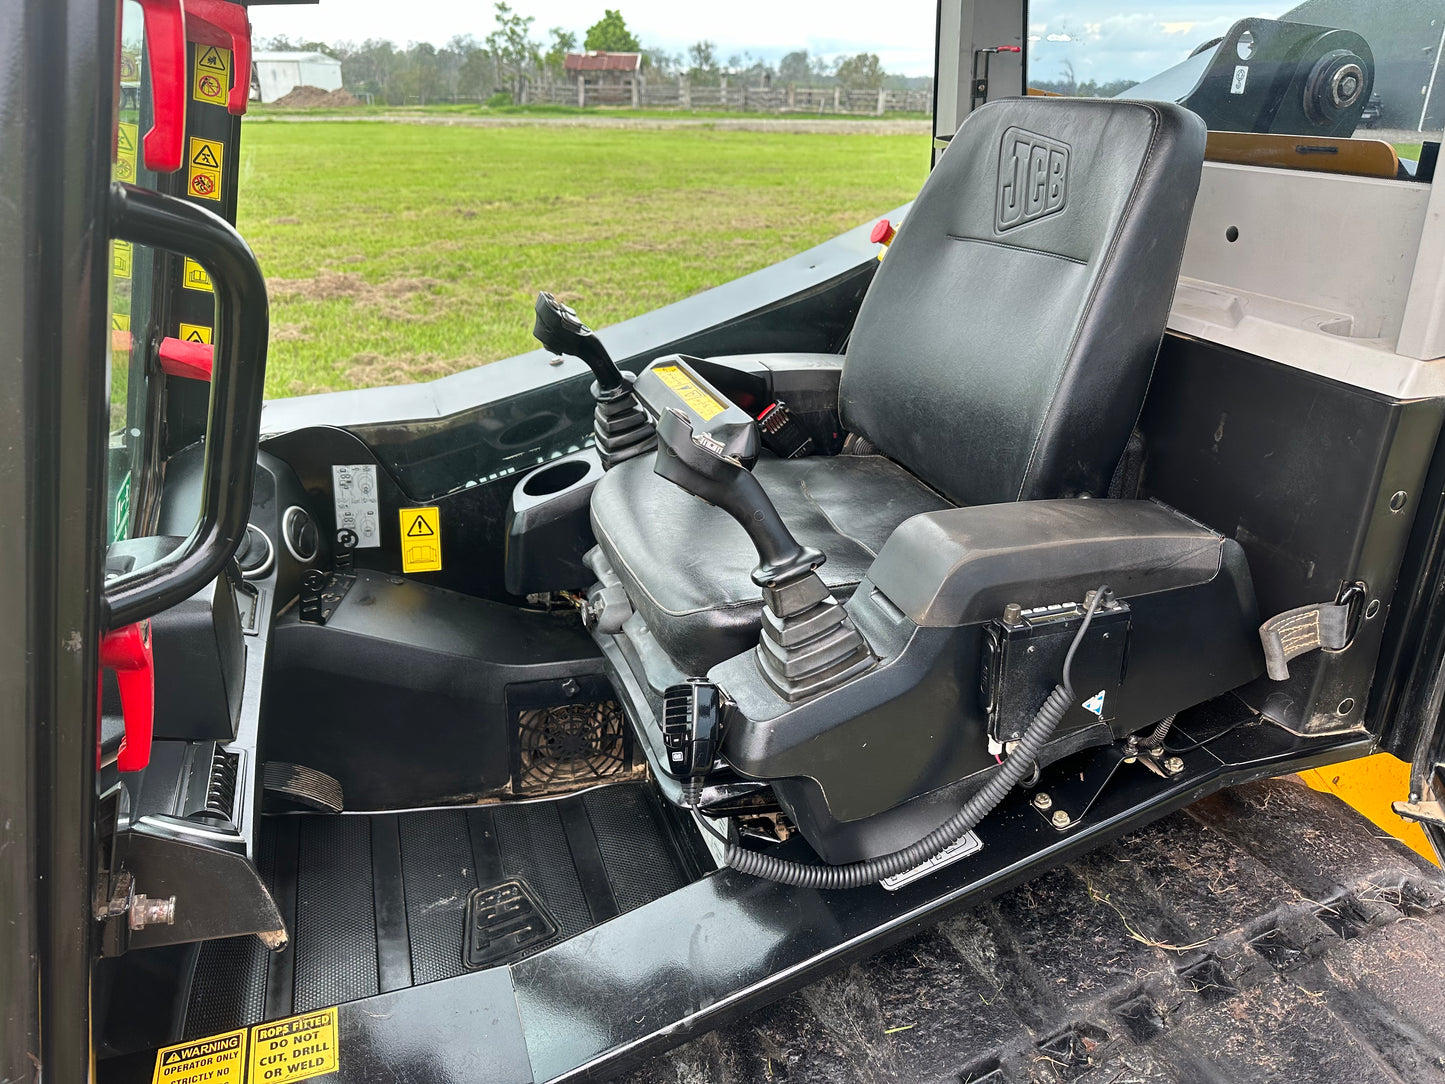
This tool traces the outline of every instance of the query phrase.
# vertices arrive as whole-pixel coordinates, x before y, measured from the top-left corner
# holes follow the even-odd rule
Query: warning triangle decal
[[[211,150],[210,145],[203,145],[192,158],[192,163],[199,166],[216,169],[220,169],[220,164],[216,157]]]
[[[214,46],[209,46],[197,60],[197,66],[222,71],[226,71],[227,67]]]
[[[422,516],[418,515],[414,520],[407,532],[407,537],[426,537],[433,536],[435,532]]]
[[[127,130],[128,125],[122,124],[118,126],[118,149],[121,154],[134,153],[136,149],[135,144],[130,134]]]
[[[200,343],[206,342],[198,330],[192,329],[185,337],[185,341]]]

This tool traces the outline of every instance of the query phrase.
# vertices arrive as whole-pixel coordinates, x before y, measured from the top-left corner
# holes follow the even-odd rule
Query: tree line
[[[786,54],[775,65],[746,53],[721,57],[714,41],[700,40],[680,54],[647,47],[630,31],[620,11],[610,9],[582,35],[555,25],[539,37],[533,16],[522,15],[505,2],[494,3],[495,28],[482,39],[470,34],[456,35],[440,47],[422,41],[401,47],[386,39],[368,39],[360,43],[293,40],[281,35],[266,43],[271,50],[321,52],[341,60],[343,84],[351,91],[393,105],[454,99],[519,100],[527,83],[549,85],[565,80],[564,57],[571,51],[639,52],[646,79],[673,80],[684,77],[697,86],[718,86],[724,79],[752,86],[841,86],[844,90],[921,89],[931,82],[925,77],[907,77],[886,73],[876,53],[824,57],[800,49]]]

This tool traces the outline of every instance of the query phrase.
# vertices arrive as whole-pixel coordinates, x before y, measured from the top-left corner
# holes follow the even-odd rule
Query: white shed
[[[339,60],[318,52],[258,52],[253,55],[253,85],[259,88],[259,101],[269,103],[285,95],[298,86],[312,86],[329,91],[342,88],[341,64]]]

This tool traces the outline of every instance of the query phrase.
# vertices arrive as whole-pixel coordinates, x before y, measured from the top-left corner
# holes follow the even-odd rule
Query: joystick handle
[[[600,393],[614,392],[625,385],[624,377],[600,340],[578,317],[575,311],[560,301],[550,292],[543,291],[538,294],[535,306],[534,336],[552,353],[574,356],[583,361],[593,373]]]
[[[734,450],[705,434],[696,434],[686,412],[672,407],[661,414],[658,425],[660,450],[655,463],[656,473],[728,513],[746,531],[758,554],[761,564],[751,573],[754,582],[763,587],[778,587],[794,581],[825,562],[823,553],[798,542],[747,465],[757,458],[757,428],[749,426],[742,444]]]

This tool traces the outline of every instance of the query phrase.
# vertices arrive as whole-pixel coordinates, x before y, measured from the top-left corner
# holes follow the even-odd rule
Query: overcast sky
[[[537,37],[558,24],[580,34],[601,16],[604,5],[618,5],[631,29],[646,46],[680,54],[700,38],[715,41],[720,59],[744,53],[773,62],[789,51],[803,47],[815,54],[877,52],[887,71],[911,75],[932,74],[935,24],[935,0],[868,0],[727,0],[703,4],[664,0],[511,0],[515,10],[535,16]],[[1253,6],[1245,0],[1033,0],[1030,15],[1031,76],[1044,80],[1057,79],[1065,61],[1071,61],[1078,80],[1143,79],[1185,58],[1197,45],[1224,32],[1239,17],[1280,14],[1290,3]],[[401,44],[423,40],[441,44],[454,35],[469,33],[483,39],[493,28],[492,5],[484,0],[324,0],[316,6],[250,8],[255,35],[332,41],[388,38]]]

